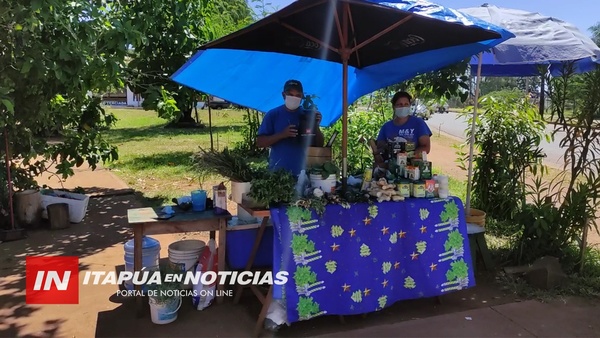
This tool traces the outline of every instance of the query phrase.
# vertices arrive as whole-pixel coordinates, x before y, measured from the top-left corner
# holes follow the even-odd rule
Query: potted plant
[[[156,324],[167,324],[177,320],[177,313],[182,303],[182,298],[180,294],[181,283],[167,281],[166,275],[181,273],[168,266],[167,266],[158,270],[161,274],[160,283],[156,284],[147,284],[148,295],[152,322]],[[156,271],[150,273],[155,273]]]
[[[329,161],[322,164],[314,165],[311,168],[309,172],[310,176],[311,185],[316,188],[320,188],[323,192],[330,193],[336,192],[335,191],[337,181],[337,177],[339,173],[340,169],[333,162]]]
[[[251,181],[255,177],[256,172],[244,157],[231,151],[226,148],[220,152],[212,150],[208,151],[200,147],[200,151],[193,156],[194,166],[198,171],[201,176],[207,176],[213,174],[217,174],[221,176],[229,178],[231,182],[232,191],[231,195],[234,202],[241,204],[243,194],[250,191]]]
[[[295,196],[295,189],[296,181],[294,176],[287,171],[283,170],[272,172],[265,170],[259,177],[252,180],[252,184],[248,196],[254,204],[252,207],[259,208],[257,207],[265,208],[272,204],[284,204],[291,203]]]

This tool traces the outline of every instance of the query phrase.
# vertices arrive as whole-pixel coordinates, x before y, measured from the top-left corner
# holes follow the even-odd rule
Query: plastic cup
[[[191,192],[192,208],[193,211],[202,211],[206,210],[206,206],[207,192],[204,190],[196,190]]]

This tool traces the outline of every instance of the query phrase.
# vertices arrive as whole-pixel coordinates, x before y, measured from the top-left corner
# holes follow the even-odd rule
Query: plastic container
[[[206,206],[207,192],[204,190],[196,190],[191,192],[192,208],[193,211],[202,211],[206,210]]]
[[[418,198],[425,198],[426,194],[425,189],[425,182],[421,181],[416,181],[414,182],[413,183],[413,197]]]
[[[251,188],[251,182],[241,182],[231,181],[231,200],[236,203],[238,204],[242,204],[243,196],[244,193],[249,193]]]
[[[227,236],[226,259],[228,267],[235,270],[241,270],[245,269],[249,257],[259,228],[238,230],[234,227],[228,229],[226,236]],[[274,234],[272,226],[267,226],[263,235],[259,248],[255,257],[253,267],[256,268],[267,268],[272,267],[273,261],[273,246]]]
[[[65,203],[69,205],[69,221],[72,223],[79,223],[82,221],[86,214],[89,201],[89,196],[82,194],[73,193],[64,191],[54,190],[41,190],[41,199],[42,217],[46,219],[48,218],[47,211],[47,206],[51,204],[61,203]]]
[[[411,185],[409,181],[407,180],[400,180],[398,187],[399,192],[401,197],[409,198],[411,195]]]
[[[156,302],[153,297],[149,297],[150,310],[151,314],[151,319],[153,323],[158,324],[168,324],[176,320],[178,316],[177,312],[181,306],[182,302],[182,297],[174,297],[165,302],[161,303]]]
[[[189,271],[194,272],[197,263],[201,253],[206,244],[206,243],[200,240],[182,240],[170,244],[168,248],[169,261],[174,269],[185,274],[188,270]],[[192,283],[188,283],[181,286],[187,289],[192,287]]]
[[[327,179],[323,179],[321,175],[317,175],[311,174],[310,179],[312,187],[316,188],[320,188],[323,192],[328,193],[334,193],[336,188],[337,178],[335,174],[330,175]]]
[[[160,253],[161,247],[159,241],[147,236],[143,236],[142,241],[142,268],[155,268],[159,266]],[[124,248],[125,253],[124,257],[125,263],[125,270],[134,273],[134,241],[133,239],[125,243]],[[135,285],[130,281],[126,281],[125,284],[126,289],[133,290]]]

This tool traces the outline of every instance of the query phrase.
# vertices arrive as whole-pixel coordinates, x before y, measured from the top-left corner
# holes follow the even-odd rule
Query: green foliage
[[[474,166],[472,194],[472,207],[484,210],[492,217],[499,219],[511,219],[518,211],[525,199],[525,175],[529,172],[536,172],[544,169],[542,162],[544,155],[539,146],[543,138],[550,139],[545,130],[545,123],[537,118],[537,110],[519,90],[493,93],[482,98],[480,102],[482,111],[476,120]],[[462,113],[467,119],[470,127],[473,118],[470,109]],[[462,153],[462,161],[467,162],[468,154]],[[469,139],[472,131],[469,127],[467,134]]]
[[[365,169],[373,166],[373,157],[372,152],[366,143],[370,139],[376,139],[380,129],[385,122],[391,117],[391,103],[388,110],[390,114],[379,114],[371,112],[358,111],[349,113],[348,134],[348,150],[348,173],[351,175],[363,175]],[[332,126],[323,130],[324,135],[326,140],[330,138],[333,133],[337,130],[338,136],[332,146],[333,153],[335,157],[333,162],[342,163],[342,136],[342,121],[340,119]]]
[[[259,174],[248,161],[246,157],[237,154],[225,148],[221,152],[214,150],[206,150],[199,146],[200,151],[193,155],[193,165],[202,179],[212,174],[223,176],[237,182],[250,182],[259,176]]]
[[[245,0],[184,0],[172,1],[151,0],[129,2],[128,11],[128,21],[142,32],[142,38],[132,41],[132,53],[128,68],[128,83],[134,92],[141,94],[144,100],[143,107],[148,110],[157,110],[161,117],[169,119],[179,117],[179,111],[188,122],[191,118],[191,113],[199,98],[199,94],[193,90],[182,86],[170,80],[170,76],[176,72],[200,46],[237,30],[252,22],[252,12]],[[173,109],[173,100],[175,103],[177,110]]]
[[[233,151],[245,157],[257,157],[267,155],[267,148],[259,148],[256,143],[256,140],[261,122],[260,113],[255,110],[246,109],[246,113],[243,118],[244,124],[241,129],[241,133],[243,138],[242,141],[236,143]]]
[[[2,0],[0,18],[0,66],[2,74],[0,81],[0,130],[6,127],[9,137],[11,157],[22,162],[19,168],[15,167],[12,176],[16,178],[15,186],[19,189],[25,189],[27,184],[33,184],[32,177],[47,168],[50,160],[56,160],[58,174],[67,177],[73,173],[72,168],[87,162],[93,167],[101,161],[116,160],[116,149],[102,139],[100,132],[114,124],[114,116],[105,112],[100,106],[100,99],[90,94],[102,93],[112,88],[123,88],[122,72],[127,54],[127,44],[140,38],[140,34],[123,15],[128,5],[117,2],[102,6],[92,2],[79,0],[65,2],[56,0],[25,2],[19,2]],[[50,145],[45,138],[50,135],[59,137],[63,142]]]
[[[291,203],[294,198],[296,181],[294,176],[289,172],[283,169],[273,172],[269,171],[265,171],[256,178],[251,181],[252,185],[248,195],[254,199],[258,203],[262,205],[279,204],[286,204]]]
[[[449,66],[442,69],[417,76],[400,84],[396,85],[392,87],[395,91],[400,90],[404,90],[413,94],[413,97],[422,99],[424,101],[441,101],[440,98],[449,99],[458,96],[462,102],[466,101],[469,91],[469,78],[466,74],[469,66],[470,58]]]
[[[323,179],[327,179],[330,175],[336,175],[336,176],[340,174],[340,170],[338,166],[331,162],[324,162],[326,163],[315,165],[313,165],[310,170],[310,174],[319,175],[321,175]]]
[[[598,130],[600,126],[595,118],[600,110],[600,69],[580,75],[574,75],[573,63],[564,63],[561,76],[547,79],[549,86],[549,96],[551,100],[551,118],[556,117],[555,131],[564,135],[559,146],[564,149],[565,169],[554,178],[550,180],[543,175],[536,175],[531,184],[527,185],[528,203],[515,215],[515,220],[518,225],[515,235],[517,239],[512,247],[510,259],[519,264],[528,263],[544,255],[553,255],[561,258],[568,247],[581,240],[585,228],[598,231],[596,216],[596,212],[600,207],[600,178],[598,174],[600,167],[600,159],[596,157],[600,150],[600,143]],[[575,102],[572,115],[566,114],[570,102]],[[585,247],[581,246],[582,256],[585,252]],[[583,264],[580,257],[579,264]]]

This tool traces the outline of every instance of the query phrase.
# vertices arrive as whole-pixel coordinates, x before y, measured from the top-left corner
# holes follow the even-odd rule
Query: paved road
[[[458,114],[451,112],[447,114],[433,114],[427,123],[434,134],[436,134],[440,131],[462,139],[466,139],[466,134],[465,130],[469,127],[466,120],[460,117]],[[564,152],[559,146],[559,142],[567,134],[563,133],[557,133],[554,138],[554,141],[549,143],[545,141],[542,141],[541,147],[547,156],[545,164],[549,166],[561,169],[564,164],[563,158]],[[548,131],[552,131],[552,127],[547,127]]]

